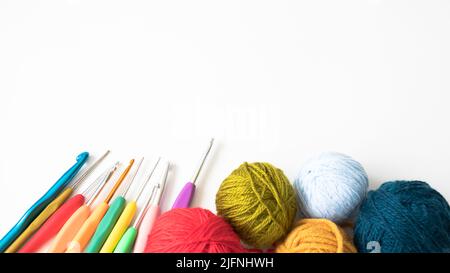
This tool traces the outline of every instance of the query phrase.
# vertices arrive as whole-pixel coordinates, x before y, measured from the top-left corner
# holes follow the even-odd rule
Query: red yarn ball
[[[184,208],[180,209],[174,209],[164,213],[157,219],[148,238],[145,252],[170,253],[237,253],[248,252],[241,244],[239,238],[230,225],[223,219],[217,216],[208,210],[200,208]]]

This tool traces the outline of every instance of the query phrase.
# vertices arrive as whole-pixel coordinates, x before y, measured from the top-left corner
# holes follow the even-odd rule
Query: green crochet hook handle
[[[137,236],[137,229],[134,227],[129,227],[120,240],[114,251],[114,253],[131,253]]]
[[[103,218],[102,219],[98,226],[85,251],[87,253],[98,253],[111,232],[114,226],[121,214],[125,206],[126,201],[123,196],[118,196],[113,202]]]

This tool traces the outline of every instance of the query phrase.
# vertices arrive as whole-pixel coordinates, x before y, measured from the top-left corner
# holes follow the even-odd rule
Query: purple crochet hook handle
[[[172,209],[179,208],[189,208],[196,187],[195,184],[204,164],[213,144],[214,140],[214,138],[212,138],[209,143],[208,147],[205,152],[203,156],[200,164],[191,182],[186,183],[185,185],[177,197],[172,207]]]
[[[172,207],[172,209],[179,208],[189,208],[194,192],[196,187],[194,183],[190,182],[187,182],[177,197]]]

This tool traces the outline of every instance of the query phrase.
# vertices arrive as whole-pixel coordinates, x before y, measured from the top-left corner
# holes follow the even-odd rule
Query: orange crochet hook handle
[[[69,219],[64,225],[58,233],[52,243],[48,251],[50,253],[61,253],[66,251],[69,242],[75,237],[77,233],[91,214],[91,206],[97,197],[111,177],[117,168],[119,163],[117,163],[108,170],[97,179],[98,182],[93,193],[89,198],[89,201],[78,209]]]
[[[52,243],[47,253],[63,253],[66,249],[68,244],[76,234],[86,220],[89,216],[91,211],[88,205],[85,204],[78,209],[69,219],[59,232]]]
[[[115,193],[129,172],[134,163],[134,159],[132,159],[127,167],[121,175],[113,187],[108,195],[109,196],[93,210],[91,214],[82,225],[81,227],[67,246],[66,253],[79,253],[84,250],[84,249],[89,242],[96,230],[103,217],[104,217],[109,208],[109,204],[108,203],[110,199]],[[142,162],[142,159],[135,173],[135,176]]]
[[[105,202],[103,202],[97,206],[92,213],[84,223],[72,241],[68,245],[66,252],[69,253],[78,253],[82,252],[95,232],[97,227],[109,208],[109,205]]]

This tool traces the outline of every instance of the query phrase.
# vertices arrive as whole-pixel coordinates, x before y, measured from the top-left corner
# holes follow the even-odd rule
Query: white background
[[[0,7],[0,234],[4,234],[33,202],[44,193],[74,161],[77,154],[85,150],[96,156],[111,148],[112,153],[99,172],[116,159],[126,163],[131,158],[146,155],[146,171],[159,154],[174,163],[163,204],[168,209],[185,182],[189,180],[209,138],[214,135],[217,144],[199,181],[194,205],[214,209],[215,193],[222,180],[243,161],[268,161],[283,169],[291,181],[306,159],[323,151],[336,151],[348,154],[361,162],[368,172],[372,188],[389,179],[417,179],[427,181],[450,200],[450,132],[449,128],[450,56],[450,1],[442,1],[168,1],[2,1]]]

